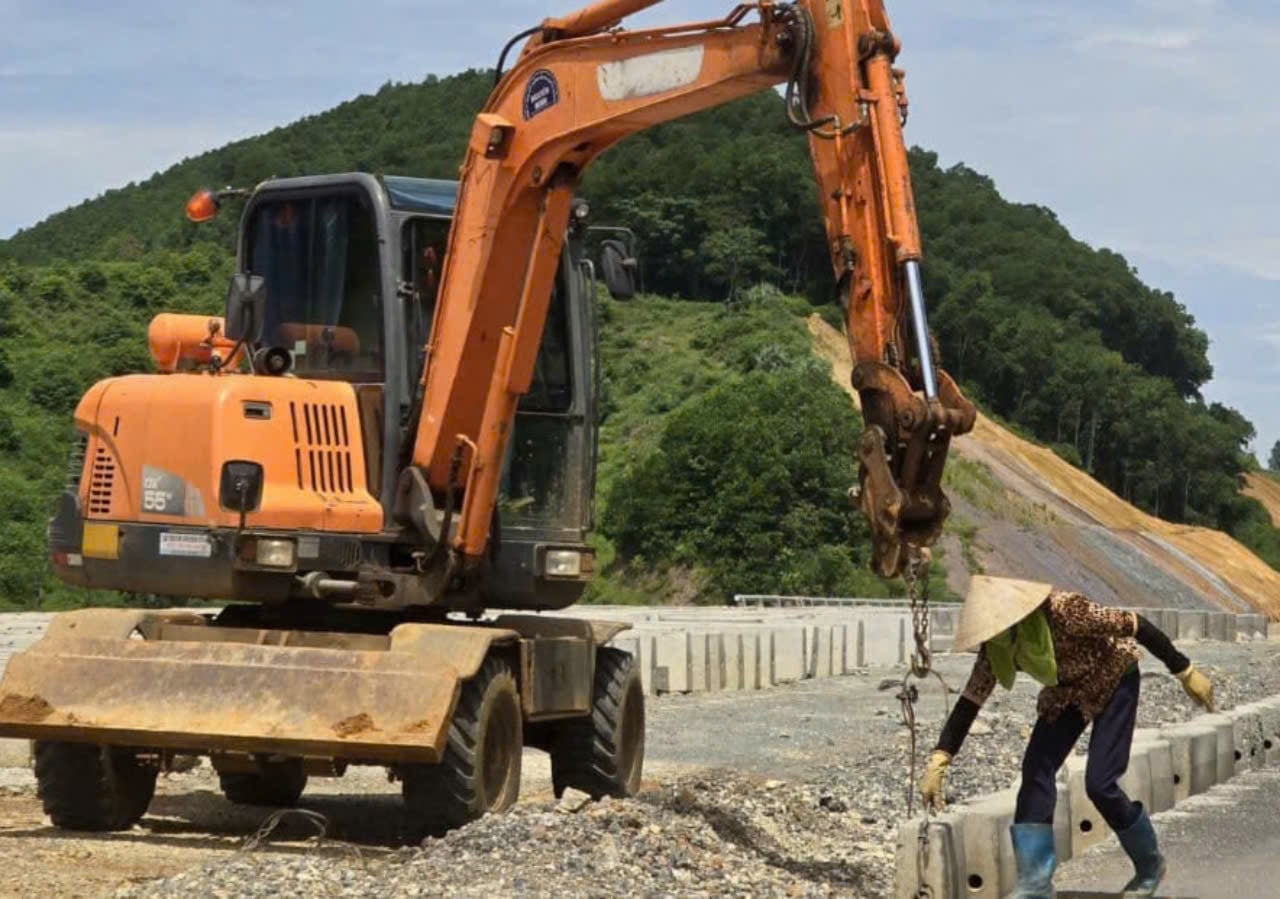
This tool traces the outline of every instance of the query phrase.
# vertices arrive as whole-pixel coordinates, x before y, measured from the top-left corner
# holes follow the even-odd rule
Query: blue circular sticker
[[[523,113],[525,120],[529,120],[554,106],[560,102],[560,94],[558,82],[554,74],[548,70],[538,70],[531,76],[525,92]]]

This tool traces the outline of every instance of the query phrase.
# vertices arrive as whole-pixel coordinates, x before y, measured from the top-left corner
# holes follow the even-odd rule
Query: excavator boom
[[[451,577],[479,569],[486,555],[502,464],[518,400],[530,384],[572,194],[586,168],[603,152],[634,132],[785,83],[788,115],[809,137],[835,275],[854,358],[854,385],[861,394],[867,427],[861,448],[860,504],[873,525],[875,568],[886,577],[902,573],[912,547],[925,547],[937,537],[949,508],[939,486],[950,437],[971,429],[976,412],[935,360],[927,325],[920,271],[922,253],[903,132],[907,106],[903,73],[893,65],[899,49],[880,0],[806,0],[739,5],[722,20],[635,31],[617,30],[620,21],[660,0],[605,0],[535,28],[515,66],[504,74],[476,122],[463,168],[461,192],[420,390],[423,403],[411,459],[449,509],[462,496],[451,556]]]

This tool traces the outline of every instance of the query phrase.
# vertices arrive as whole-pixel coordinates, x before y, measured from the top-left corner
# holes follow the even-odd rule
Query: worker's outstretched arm
[[[920,788],[923,801],[936,810],[941,810],[945,804],[945,786],[951,762],[960,750],[979,711],[994,689],[996,681],[984,648],[980,652],[962,695],[952,708],[935,748],[929,758]]]

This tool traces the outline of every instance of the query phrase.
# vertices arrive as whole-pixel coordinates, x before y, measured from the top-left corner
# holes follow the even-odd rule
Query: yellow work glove
[[[1197,704],[1210,713],[1214,711],[1214,703],[1213,686],[1210,679],[1190,664],[1186,670],[1176,675],[1188,696]]]
[[[942,750],[935,750],[929,757],[920,786],[921,797],[926,806],[932,807],[934,811],[941,812],[945,807],[945,790],[947,774],[952,758],[950,754]]]

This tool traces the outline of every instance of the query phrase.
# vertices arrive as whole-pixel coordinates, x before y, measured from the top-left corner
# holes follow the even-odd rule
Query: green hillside
[[[804,140],[786,124],[779,97],[768,93],[633,138],[596,165],[582,185],[598,220],[630,224],[640,235],[646,289],[676,299],[614,306],[604,336],[611,396],[601,486],[603,549],[615,562],[606,590],[654,579],[704,598],[722,594],[736,585],[731,549],[742,545],[785,562],[742,573],[784,589],[878,589],[852,568],[866,552],[861,523],[825,506],[850,483],[847,442],[858,423],[835,414],[832,396],[807,377],[800,305],[780,294],[797,295],[830,312],[830,272]],[[1235,410],[1202,402],[1198,389],[1211,377],[1207,338],[1173,296],[1142,284],[1122,256],[1078,242],[1047,209],[1005,202],[989,179],[962,166],[942,170],[933,154],[916,149],[911,156],[927,253],[927,284],[944,361],[984,408],[1053,448],[1139,506],[1168,519],[1223,527],[1280,564],[1278,533],[1259,504],[1237,492],[1253,427]],[[182,218],[183,203],[198,186],[249,185],[271,176],[354,170],[448,177],[457,172],[473,116],[492,85],[490,72],[472,72],[413,85],[391,85],[326,112],[179,163],[141,184],[113,190],[0,242],[0,598],[26,604],[43,591],[55,601],[62,595],[43,568],[43,520],[62,479],[70,411],[82,389],[103,375],[147,367],[145,324],[158,310],[216,310],[230,265],[234,215],[197,229]],[[737,456],[706,467],[690,446],[723,438],[725,450],[748,444],[775,466],[757,479],[775,498],[753,517],[727,500],[746,486]],[[633,487],[644,474],[685,480],[683,505],[666,507]],[[760,429],[811,441],[843,461],[831,464],[751,436]]]

